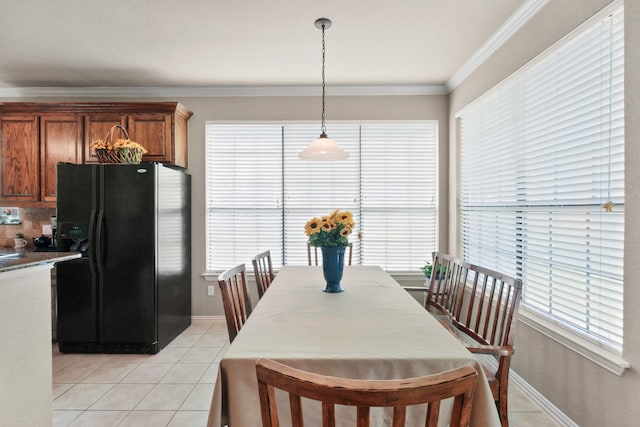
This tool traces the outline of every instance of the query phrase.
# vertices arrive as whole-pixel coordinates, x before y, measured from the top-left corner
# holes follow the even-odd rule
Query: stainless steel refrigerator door
[[[152,343],[157,341],[156,280],[156,180],[155,165],[151,164],[141,165],[103,165],[100,169],[100,185],[95,243],[96,247],[99,283],[100,325],[101,340],[106,343]]]

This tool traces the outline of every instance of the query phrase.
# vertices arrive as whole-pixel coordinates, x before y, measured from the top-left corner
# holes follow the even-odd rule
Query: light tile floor
[[[53,345],[53,427],[72,426],[108,427],[115,426],[150,426],[193,427],[206,426],[209,407],[217,374],[219,361],[228,346],[228,336],[224,321],[218,322],[194,323],[166,347],[156,355],[61,354],[58,350],[57,345]],[[510,386],[510,424],[515,427],[558,427],[556,423],[524,395],[517,386]]]
[[[89,426],[93,427],[122,426],[187,426],[191,427],[206,426],[207,418],[220,358],[229,345],[225,322],[193,324],[156,355],[61,354],[55,343],[52,348],[53,364],[53,426]]]

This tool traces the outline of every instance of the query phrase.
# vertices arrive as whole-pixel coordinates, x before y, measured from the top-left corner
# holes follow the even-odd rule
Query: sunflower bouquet
[[[348,238],[355,226],[352,213],[348,211],[344,211],[335,210],[331,214],[320,218],[314,217],[305,224],[305,230],[306,234],[309,238],[309,244],[318,247],[345,247],[349,245]]]

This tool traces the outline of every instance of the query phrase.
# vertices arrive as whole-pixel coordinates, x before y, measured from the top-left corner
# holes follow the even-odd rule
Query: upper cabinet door
[[[172,115],[159,113],[146,113],[144,114],[132,114],[128,116],[128,130],[130,139],[141,145],[148,151],[143,157],[142,161],[174,163],[172,144]]]
[[[92,147],[91,149],[91,143],[99,139],[105,140],[106,136],[115,125],[120,125],[126,128],[126,115],[114,113],[98,113],[94,114],[90,114],[85,117],[84,159],[84,163],[99,163],[98,159]],[[118,129],[114,129],[113,133],[114,143],[116,138],[125,138],[124,133]]]
[[[5,114],[0,119],[0,181],[0,201],[23,202],[36,202],[39,198],[39,166],[38,133],[38,120],[37,115]]]
[[[82,163],[82,121],[80,116],[76,114],[54,114],[50,115],[42,115],[40,125],[41,187],[41,201],[48,202],[55,202],[57,190],[56,167],[59,162]]]

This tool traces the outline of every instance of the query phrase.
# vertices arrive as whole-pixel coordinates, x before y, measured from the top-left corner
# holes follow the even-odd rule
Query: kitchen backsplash
[[[56,215],[56,208],[19,208],[20,212],[21,224],[4,224],[0,225],[0,246],[5,247],[13,247],[15,234],[19,232],[23,233],[28,243],[27,248],[32,250],[34,247],[32,237],[40,237],[43,233],[43,225],[51,225],[51,216]]]

